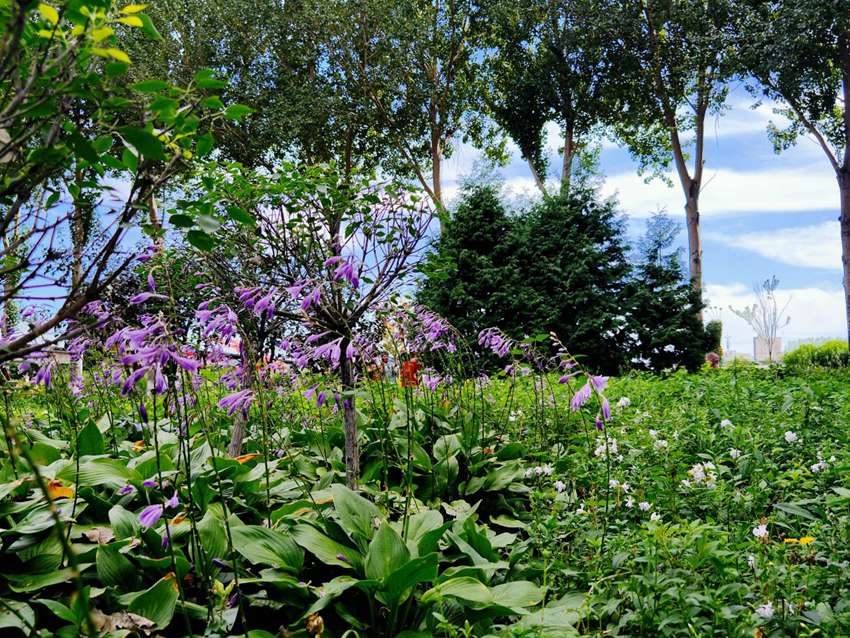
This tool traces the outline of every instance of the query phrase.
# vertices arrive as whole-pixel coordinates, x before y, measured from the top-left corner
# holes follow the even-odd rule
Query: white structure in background
[[[770,340],[762,336],[753,337],[753,360],[759,363],[765,363],[776,360],[779,354],[783,352],[782,347],[782,340],[778,337],[774,337]]]

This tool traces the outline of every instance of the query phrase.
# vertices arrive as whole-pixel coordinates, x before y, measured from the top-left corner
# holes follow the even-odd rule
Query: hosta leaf
[[[96,564],[98,576],[105,585],[116,586],[127,589],[131,588],[135,585],[137,578],[136,568],[119,550],[123,544],[115,543],[108,545],[101,545],[97,547]]]
[[[340,484],[334,484],[331,488],[335,509],[345,530],[356,541],[370,540],[376,531],[373,524],[374,520],[382,521],[383,517],[379,509],[374,504],[348,488]]]
[[[410,553],[402,538],[388,523],[383,522],[369,545],[364,565],[367,578],[379,580],[385,578],[406,564],[410,559]]]
[[[78,480],[79,487],[90,487],[104,485],[116,488],[120,487],[130,482],[142,480],[138,473],[127,467],[126,463],[111,459],[102,458],[89,461],[80,465]],[[58,473],[56,477],[71,482],[75,482],[75,465],[69,464]]]
[[[411,560],[391,574],[384,581],[381,594],[386,604],[395,605],[404,602],[409,596],[415,586],[424,582],[432,582],[437,578],[438,558],[438,553],[432,553],[425,556]]]
[[[453,598],[474,609],[483,609],[494,604],[493,593],[486,585],[471,577],[460,577],[450,579],[434,587],[423,594],[421,599],[424,604],[437,602],[446,598]]]
[[[0,599],[0,629],[8,629],[15,628],[19,629],[26,635],[31,635],[35,626],[35,615],[31,607],[25,603],[19,601],[6,599]]]
[[[357,550],[339,543],[328,537],[311,525],[302,524],[294,527],[292,531],[295,542],[318,558],[322,562],[329,565],[335,565],[346,568],[353,569],[361,564],[362,559]]]
[[[179,595],[176,577],[172,574],[168,574],[148,589],[133,595],[128,604],[128,610],[151,621],[160,629],[164,628],[171,622]]]
[[[298,571],[303,561],[303,552],[287,533],[255,525],[234,526],[231,530],[234,547],[240,554],[252,563],[266,564],[275,567]]]

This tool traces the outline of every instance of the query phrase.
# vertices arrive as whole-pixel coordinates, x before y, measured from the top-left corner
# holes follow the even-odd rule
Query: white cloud
[[[700,199],[701,212],[705,215],[748,212],[796,212],[838,208],[838,191],[833,172],[825,162],[821,165],[812,165],[798,169],[780,169],[757,171],[735,171],[727,169],[707,170]],[[605,195],[617,195],[624,209],[634,216],[647,216],[661,208],[673,213],[684,209],[684,198],[675,173],[668,174],[674,185],[672,189],[657,179],[648,183],[632,172],[610,176],[606,179],[602,190]]]
[[[840,338],[847,333],[844,309],[844,292],[840,289],[832,290],[810,287],[809,288],[779,289],[776,294],[781,304],[790,299],[786,313],[790,318],[790,323],[779,331],[779,336],[786,342],[792,339],[819,337],[833,337]],[[755,297],[751,286],[741,283],[728,284],[706,284],[706,298],[710,307],[706,312],[707,317],[719,316],[723,323],[723,347],[727,348],[727,338],[732,349],[741,352],[752,353],[753,331],[746,322],[731,311],[730,307],[740,309],[755,302]]]
[[[796,266],[837,270],[841,268],[841,251],[839,225],[837,220],[814,225],[801,227],[791,227],[759,232],[752,232],[730,236],[716,234],[708,235],[707,238],[721,241],[730,246],[751,251],[770,259]]]

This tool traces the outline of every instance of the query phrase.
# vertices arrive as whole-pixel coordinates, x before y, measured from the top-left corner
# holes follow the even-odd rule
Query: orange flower
[[[238,456],[234,457],[236,461],[243,465],[246,462],[255,458],[259,457],[261,455],[258,453],[248,453]]]
[[[139,440],[134,443],[133,448],[134,451],[139,452],[143,450],[145,446],[145,444],[144,440]]]
[[[64,486],[60,480],[51,480],[48,484],[48,490],[47,488],[48,495],[51,500],[56,500],[62,498],[72,498],[74,495],[74,489],[71,487]]]
[[[187,515],[185,511],[178,513],[173,519],[172,517],[171,523],[172,525],[176,525],[182,522],[186,519]]]

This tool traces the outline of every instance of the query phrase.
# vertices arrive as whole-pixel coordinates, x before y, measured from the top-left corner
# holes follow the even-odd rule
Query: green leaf
[[[202,89],[217,89],[224,88],[228,85],[226,81],[215,78],[215,72],[211,69],[200,69],[194,76],[194,81],[197,86]]]
[[[194,225],[194,221],[190,216],[183,214],[177,213],[170,216],[169,220],[172,225],[177,228],[190,228]]]
[[[419,558],[413,559],[387,577],[384,582],[381,594],[385,602],[390,605],[396,605],[405,601],[409,596],[415,586],[424,582],[432,582],[437,578],[438,568],[438,553],[431,553]]]
[[[364,565],[367,578],[378,580],[384,579],[410,561],[410,553],[402,538],[388,523],[383,522],[369,545]]]
[[[154,622],[159,629],[165,628],[171,621],[178,598],[178,586],[174,575],[170,574],[161,579],[150,588],[134,596],[128,606],[129,611],[144,617]]]
[[[53,25],[57,24],[59,20],[59,15],[57,10],[53,7],[45,3],[39,3],[38,10],[41,16],[48,22]]]
[[[251,562],[257,564],[266,564],[275,567],[298,571],[303,561],[303,552],[287,533],[256,525],[232,526],[231,533],[233,539],[234,549]]]
[[[221,222],[212,215],[202,214],[197,215],[197,225],[205,232],[209,234],[215,233],[221,226]]]
[[[57,601],[49,599],[34,599],[32,602],[41,604],[45,606],[59,618],[67,622],[72,623],[76,623],[76,617],[73,611],[65,605]]]
[[[144,157],[155,160],[164,160],[165,156],[162,142],[148,130],[137,127],[124,126],[118,129],[121,135],[127,143],[131,145]]]
[[[372,538],[375,532],[374,520],[382,521],[383,517],[379,509],[374,504],[348,488],[340,484],[333,484],[331,490],[335,510],[340,519],[342,526],[352,537],[359,544]]]
[[[803,507],[795,503],[775,503],[774,507],[786,513],[791,514],[815,521],[820,520],[819,518]]]
[[[105,485],[116,488],[120,487],[128,483],[142,480],[138,473],[127,467],[126,463],[114,459],[100,458],[80,464],[79,475],[76,477],[79,487],[91,487]],[[57,473],[57,477],[70,482],[74,482],[76,473],[74,464],[69,464]]]
[[[71,567],[42,574],[2,574],[9,582],[9,588],[13,591],[19,593],[27,593],[43,589],[50,586],[70,581],[73,577],[73,571]]]
[[[528,581],[512,581],[495,586],[491,589],[493,596],[494,602],[499,605],[513,609],[531,607],[540,603],[543,599],[543,590],[532,583]]]
[[[202,231],[198,230],[191,230],[186,233],[186,238],[189,243],[200,250],[207,252],[211,251],[214,248],[216,243],[213,237]]]
[[[238,104],[233,104],[226,108],[223,114],[226,119],[238,120],[245,116],[254,112],[255,111],[246,105]]]
[[[211,151],[214,145],[214,139],[211,133],[208,132],[198,137],[195,152],[196,156],[200,158],[207,156]]]
[[[155,79],[151,79],[138,82],[130,85],[130,88],[139,92],[146,93],[155,93],[167,89],[170,85],[166,81]]]
[[[26,635],[32,635],[36,628],[35,621],[35,615],[31,607],[25,603],[19,601],[7,599],[0,599],[0,628],[4,629],[11,628],[16,628],[22,631]]]
[[[140,528],[140,524],[136,515],[119,505],[115,505],[110,510],[108,515],[111,526],[116,539],[121,540],[135,536]]]
[[[322,562],[329,565],[335,565],[350,569],[360,565],[362,559],[359,553],[354,549],[336,542],[309,524],[301,524],[294,527],[292,531],[293,537],[296,543],[314,555]]]
[[[211,510],[207,510],[203,517],[198,523],[198,532],[204,548],[209,560],[213,558],[222,558],[226,556],[227,548],[227,538],[225,525],[223,520],[214,514]]]
[[[103,437],[98,427],[92,420],[80,431],[78,438],[78,456],[93,455],[99,455],[104,453],[105,447]]]
[[[138,16],[142,22],[142,29],[148,37],[154,40],[163,40],[161,35],[156,28],[151,18],[146,14],[138,14]]]
[[[114,543],[107,545],[99,545],[97,549],[96,562],[97,574],[101,581],[108,586],[116,586],[124,588],[132,588],[137,579],[136,568],[119,550],[124,543]]]
[[[448,598],[453,598],[474,609],[484,609],[494,603],[492,591],[485,585],[472,577],[465,576],[449,579],[424,593],[421,600],[425,604],[436,602]]]
[[[230,218],[239,223],[252,226],[256,224],[256,221],[254,217],[246,211],[239,207],[232,205],[225,207]]]

